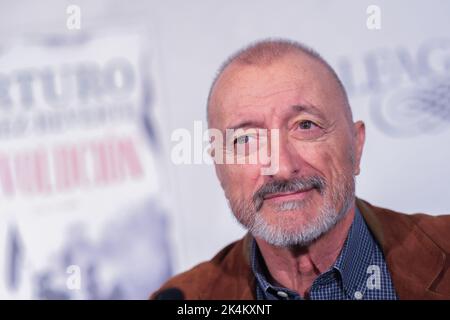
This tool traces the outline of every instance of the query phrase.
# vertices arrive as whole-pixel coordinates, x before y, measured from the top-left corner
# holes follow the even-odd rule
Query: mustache
[[[316,175],[313,176],[305,177],[300,177],[287,180],[275,180],[265,184],[258,189],[255,193],[253,197],[253,202],[257,211],[259,211],[263,204],[265,197],[272,194],[283,193],[288,193],[299,192],[311,189],[317,189],[322,196],[327,185],[326,181],[323,177]]]

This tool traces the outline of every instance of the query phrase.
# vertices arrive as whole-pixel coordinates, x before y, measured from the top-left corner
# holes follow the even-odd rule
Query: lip
[[[296,200],[300,200],[304,199],[308,196],[310,195],[311,191],[315,190],[313,188],[305,190],[294,192],[281,193],[271,194],[265,197],[264,196],[264,201],[268,200],[273,201],[281,201]]]

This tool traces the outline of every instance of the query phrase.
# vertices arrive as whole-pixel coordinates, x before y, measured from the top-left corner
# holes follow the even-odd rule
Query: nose
[[[276,156],[278,157],[278,170],[269,177],[276,180],[287,180],[297,176],[300,170],[303,161],[298,151],[289,141],[287,137],[280,137],[278,147],[278,151]]]

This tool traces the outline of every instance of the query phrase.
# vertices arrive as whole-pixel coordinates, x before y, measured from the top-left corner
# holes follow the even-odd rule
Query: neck
[[[329,231],[308,246],[288,247],[277,247],[270,244],[260,238],[255,239],[263,257],[270,275],[271,280],[277,284],[297,292],[304,297],[308,292],[314,280],[322,273],[327,271],[335,262],[341,251],[346,239],[355,214],[355,208],[353,205],[342,219]]]

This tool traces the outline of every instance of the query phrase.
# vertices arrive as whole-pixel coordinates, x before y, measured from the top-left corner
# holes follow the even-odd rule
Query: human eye
[[[302,120],[298,122],[298,128],[301,130],[310,130],[316,128],[314,127],[319,127],[313,121],[309,120]]]
[[[236,136],[234,139],[233,144],[236,145],[243,145],[248,143],[252,141],[255,138],[252,135],[248,134],[242,134],[244,135]]]
[[[304,119],[300,120],[295,123],[294,132],[294,136],[299,139],[302,140],[311,140],[316,139],[322,136],[325,132],[323,128],[318,124],[312,120]]]
[[[236,156],[247,156],[254,152],[258,149],[258,135],[257,131],[249,129],[251,130],[241,130],[235,133],[233,140],[233,149]]]

